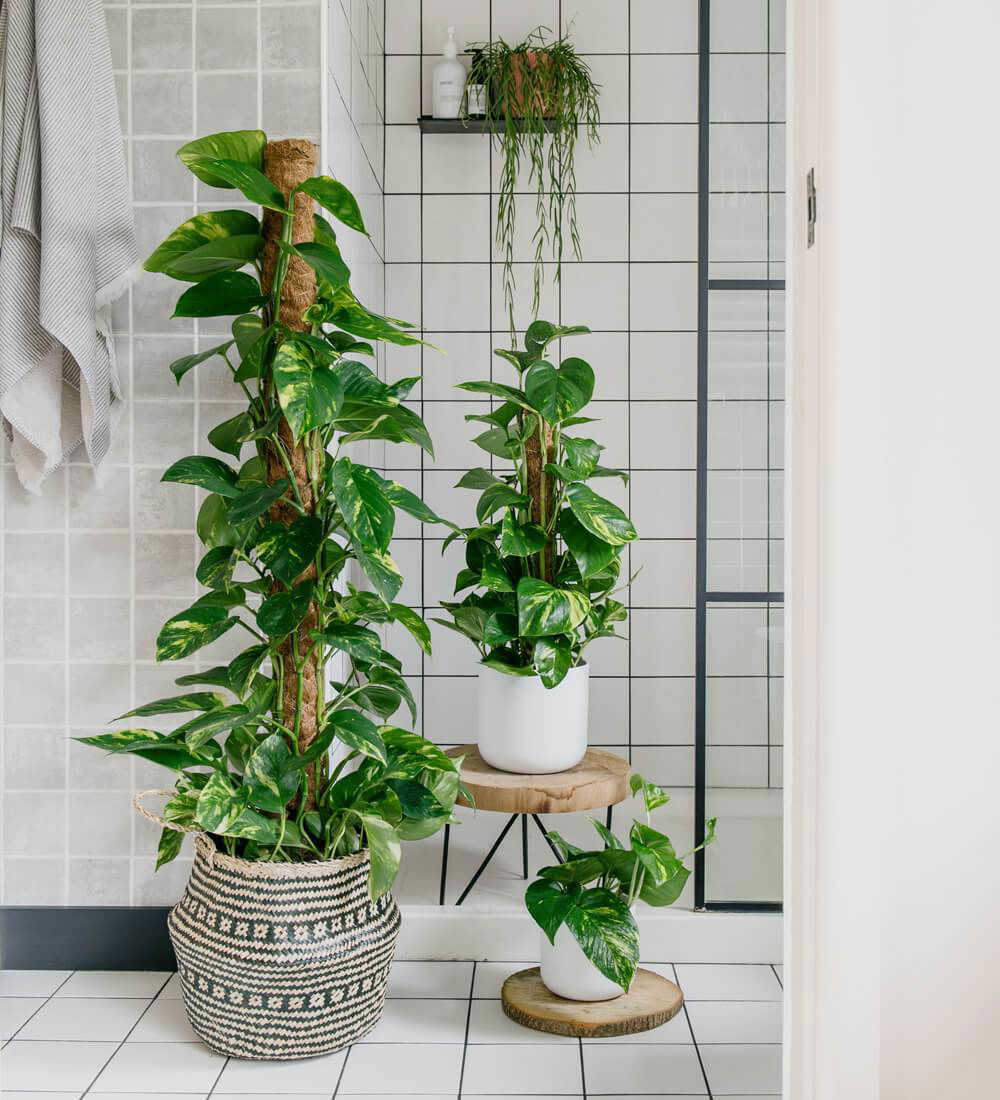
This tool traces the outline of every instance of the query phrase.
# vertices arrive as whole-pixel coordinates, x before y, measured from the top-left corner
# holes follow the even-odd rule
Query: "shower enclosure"
[[[713,909],[774,909],[781,905],[783,618],[784,259],[784,4],[778,0],[701,0],[699,14],[699,261],[695,740],[695,831],[699,840],[706,816],[720,818],[720,842],[698,855],[695,871],[695,906]]]

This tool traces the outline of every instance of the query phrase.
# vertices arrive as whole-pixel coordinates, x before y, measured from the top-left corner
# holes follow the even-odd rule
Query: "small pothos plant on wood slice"
[[[396,600],[404,578],[389,553],[397,509],[429,524],[444,523],[412,492],[351,457],[349,445],[370,439],[410,443],[432,454],[432,442],[421,419],[402,403],[417,378],[384,384],[367,364],[378,341],[402,345],[420,343],[409,324],[368,311],[353,295],[333,224],[315,211],[314,202],[350,232],[366,233],[360,206],[344,184],[315,174],[315,148],[306,141],[268,142],[260,130],[210,135],[182,147],[177,155],[204,185],[240,191],[249,203],[263,208],[262,220],[244,208],[196,214],[174,230],[146,261],[146,269],[191,284],[178,299],[174,317],[233,317],[231,339],[169,365],[178,382],[192,369],[212,360],[228,371],[247,408],[207,433],[212,446],[233,459],[193,455],[172,464],[162,479],[204,489],[196,530],[206,550],[196,570],[206,594],[163,626],[155,645],[158,662],[186,659],[232,631],[246,633],[250,644],[228,663],[177,679],[186,692],[140,706],[121,718],[186,717],[175,730],[121,729],[79,740],[114,753],[132,753],[176,771],[176,792],[164,809],[164,820],[206,832],[224,852],[254,860],[310,861],[370,850],[372,896],[388,890],[399,867],[401,841],[429,836],[449,821],[460,785],[456,762],[422,737],[387,722],[404,704],[415,721],[416,707],[397,658],[384,648],[377,627],[398,622],[430,653],[430,632],[417,612]],[[165,828],[159,844],[157,867],[177,856],[182,834]],[[326,665],[338,654],[346,673],[326,690]],[[351,570],[359,570],[369,587],[352,584]],[[329,750],[341,750],[331,771]]]
[[[627,608],[616,597],[622,582],[621,550],[638,535],[626,512],[588,485],[595,479],[628,478],[628,473],[601,465],[602,444],[574,430],[594,421],[580,414],[592,398],[595,382],[594,368],[580,357],[565,357],[557,367],[547,356],[551,347],[563,338],[590,332],[585,326],[559,326],[539,319],[527,328],[523,349],[497,349],[495,353],[515,366],[520,385],[481,380],[461,383],[458,388],[499,400],[490,413],[465,416],[487,426],[473,441],[497,462],[497,470],[481,467],[468,471],[457,486],[479,491],[476,526],[453,532],[444,540],[445,548],[456,539],[465,540],[465,565],[456,578],[455,595],[468,591],[461,601],[443,603],[452,620],[435,620],[466,635],[476,645],[486,666],[514,676],[539,676],[546,688],[554,688],[582,661],[585,648],[597,638],[616,636],[615,625],[627,619]]]
[[[638,928],[631,909],[638,900],[654,907],[665,907],[677,902],[691,873],[683,861],[715,839],[716,818],[708,819],[704,843],[678,857],[669,838],[651,826],[651,812],[666,804],[670,797],[659,787],[635,773],[630,778],[631,792],[642,796],[646,822],[633,821],[626,845],[598,819],[590,818],[605,846],[602,850],[586,851],[571,844],[554,831],[547,834],[564,861],[538,871],[539,878],[528,887],[525,898],[529,913],[553,945],[558,931],[564,924],[580,946],[585,956],[603,975],[627,992],[638,967],[640,947]]]

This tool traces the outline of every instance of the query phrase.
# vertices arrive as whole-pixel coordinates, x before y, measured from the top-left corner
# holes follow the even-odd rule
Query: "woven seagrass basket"
[[[185,894],[168,916],[168,928],[176,956],[186,1011],[193,1029],[213,1051],[245,1059],[292,1059],[316,1056],[350,1045],[368,1033],[381,1017],[400,924],[399,910],[390,893],[373,902],[369,895],[369,857],[367,852],[325,862],[292,864],[245,861],[220,853],[209,838],[200,833],[195,839],[195,860]]]

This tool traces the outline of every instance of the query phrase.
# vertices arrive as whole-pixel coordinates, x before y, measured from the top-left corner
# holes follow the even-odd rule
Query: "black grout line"
[[[16,1039],[19,1034],[27,1025],[33,1019],[37,1016],[66,984],[72,978],[76,971],[70,971],[66,978],[44,999],[42,1004],[28,1017],[9,1039],[4,1041],[3,1046]]]
[[[471,1015],[476,977],[477,966],[477,962],[473,959],[473,968],[470,983],[466,1024],[463,1046],[459,1085],[457,1096],[457,1100],[462,1100],[462,1093],[464,1082],[464,1077],[466,1060],[469,1043],[469,1034],[471,1022]]]
[[[354,1045],[348,1047],[338,1075],[334,1090],[331,1096],[331,1100],[335,1100],[339,1092],[348,1060],[353,1049]]]
[[[98,1071],[87,1087],[80,1095],[81,1100],[89,1094],[94,1085],[117,1054],[124,1046],[128,1039],[135,1030],[171,979],[173,975],[169,974],[165,981],[159,987],[150,999],[146,1007],[123,1038],[117,1045],[114,1050]]]
[[[699,1064],[705,1085],[706,1090],[709,1100],[712,1100],[713,1095],[699,1047],[699,1045],[694,1033],[687,1006],[687,998],[685,997],[681,1007],[684,1015]],[[670,964],[674,974],[674,982],[680,987],[675,964]]]
[[[211,1100],[212,1095],[213,1096],[221,1078],[231,1061],[231,1057],[227,1056],[224,1059],[223,1065],[213,1083],[207,1095],[206,1100]]]

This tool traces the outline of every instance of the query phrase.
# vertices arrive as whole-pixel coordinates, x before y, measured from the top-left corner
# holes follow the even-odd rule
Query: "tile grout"
[[[159,995],[169,982],[172,976],[168,974],[168,976],[150,999],[146,1007],[133,1024],[91,1081],[79,1096],[81,1100],[89,1094],[94,1085],[107,1068],[110,1063],[124,1046],[130,1036],[135,1030]]]

